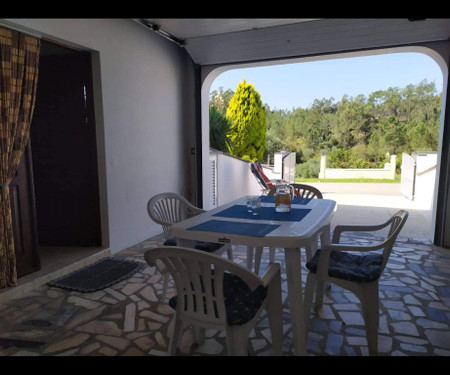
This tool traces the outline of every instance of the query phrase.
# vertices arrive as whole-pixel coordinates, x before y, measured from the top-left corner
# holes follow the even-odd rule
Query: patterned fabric
[[[221,248],[224,244],[200,241],[196,241],[195,248],[202,251],[209,252],[214,252]],[[165,241],[163,245],[166,246],[177,246],[177,242],[175,238],[169,238],[169,239]]]
[[[223,290],[227,317],[227,321],[230,326],[235,325],[241,325],[251,320],[255,315],[263,303],[267,295],[268,288],[260,285],[252,291],[243,280],[232,274],[224,273]],[[176,310],[177,302],[177,296],[173,296],[169,301],[169,305]],[[216,310],[215,312],[216,316],[218,315]],[[206,310],[206,305],[203,306]]]
[[[40,40],[36,38],[15,31],[0,27],[0,160],[0,289],[16,285],[17,277],[10,199],[9,184],[16,172],[28,140],[31,120],[33,114],[37,85],[40,48]]]
[[[342,251],[331,251],[328,273],[329,276],[341,279],[358,282],[369,282],[377,280],[380,276],[381,272],[381,265],[384,257],[380,254],[358,255]],[[321,252],[320,248],[306,265],[306,266],[310,272],[316,273]]]

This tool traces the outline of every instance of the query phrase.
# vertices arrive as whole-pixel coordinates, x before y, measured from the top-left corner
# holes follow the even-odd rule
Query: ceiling
[[[145,19],[154,24],[161,25],[162,29],[172,35],[185,40],[191,38],[198,37],[202,37],[227,33],[254,30],[270,27],[310,21],[315,19],[228,19],[216,19],[199,18],[195,19]]]
[[[224,18],[210,19],[203,18],[171,19],[167,18],[159,19],[133,19],[146,26],[151,30],[177,43],[186,49],[195,63],[201,65],[218,65],[247,62],[251,62],[345,52],[446,40],[450,39],[450,19],[439,18],[412,20],[405,18],[368,18],[332,19],[328,18],[280,19],[228,19]]]

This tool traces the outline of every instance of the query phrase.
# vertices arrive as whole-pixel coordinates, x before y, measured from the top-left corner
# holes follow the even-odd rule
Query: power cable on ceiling
[[[156,33],[171,41],[175,43],[181,47],[183,47],[186,45],[186,41],[184,39],[178,38],[165,31],[157,24],[146,19],[137,19],[137,23],[138,22],[149,28]]]

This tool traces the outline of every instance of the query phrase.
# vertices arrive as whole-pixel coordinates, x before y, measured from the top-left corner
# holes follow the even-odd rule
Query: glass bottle
[[[287,183],[283,181],[277,181],[276,185],[275,202],[275,210],[278,212],[290,212],[291,208],[291,200],[293,196],[293,188]]]

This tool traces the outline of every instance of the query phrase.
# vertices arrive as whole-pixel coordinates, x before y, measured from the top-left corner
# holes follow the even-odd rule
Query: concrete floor
[[[414,237],[425,242],[429,241],[432,242],[433,232],[432,212],[427,202],[416,200],[411,201],[402,194],[400,190],[400,184],[394,183],[311,183],[310,185],[317,187],[323,194],[324,199],[331,199],[337,201],[337,208],[332,219],[332,228],[338,224],[374,224],[384,222],[391,216],[400,209],[405,209],[409,212],[409,216],[402,231],[402,235],[409,237]]]

